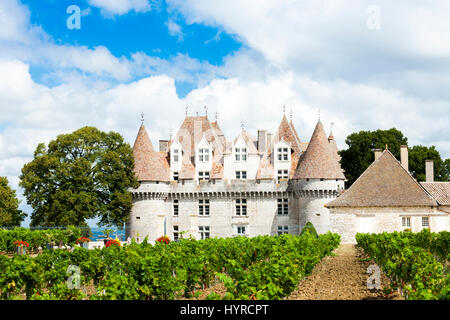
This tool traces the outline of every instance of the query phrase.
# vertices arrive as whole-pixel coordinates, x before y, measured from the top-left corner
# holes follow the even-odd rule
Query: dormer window
[[[201,162],[209,162],[209,149],[207,148],[200,148],[199,151],[198,161]]]
[[[173,152],[173,162],[176,163],[179,161],[179,151],[178,149],[174,149]]]
[[[235,157],[236,161],[246,161],[247,157],[247,149],[245,148],[235,148]]]
[[[278,160],[281,161],[288,161],[288,153],[289,149],[287,148],[278,148]]]

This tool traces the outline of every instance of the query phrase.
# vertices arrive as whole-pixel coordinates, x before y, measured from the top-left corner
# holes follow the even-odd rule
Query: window
[[[199,181],[204,180],[209,180],[210,178],[210,172],[208,171],[204,172],[199,172],[198,175],[198,179]]]
[[[247,153],[246,148],[235,148],[235,157],[236,161],[246,161],[247,155]]]
[[[280,235],[284,234],[288,234],[288,226],[278,226],[278,229],[277,234]]]
[[[179,227],[177,226],[173,226],[173,240],[175,241],[179,240]]]
[[[198,157],[199,162],[208,162],[209,160],[209,149],[204,149],[200,148],[199,151],[199,159]]]
[[[288,199],[286,198],[282,199],[278,199],[278,203],[277,210],[278,215],[288,215]]]
[[[429,217],[422,217],[422,227],[429,227]]]
[[[179,200],[173,200],[173,214],[174,216],[178,216],[179,212]]]
[[[409,217],[402,217],[402,227],[406,227],[407,228],[411,226],[411,218]]]
[[[199,215],[202,216],[209,216],[210,212],[209,204],[209,200],[207,199],[200,199],[199,202]]]
[[[278,148],[278,160],[281,161],[287,161],[288,159],[288,148]]]
[[[246,216],[247,214],[247,204],[246,199],[236,199],[236,215],[239,216]]]
[[[210,227],[208,226],[199,226],[199,229],[200,239],[202,239],[202,240],[210,238]]]
[[[173,172],[173,180],[178,181],[179,177],[179,172]]]
[[[179,160],[179,151],[178,149],[174,149],[173,152],[173,162],[178,162]]]
[[[289,170],[278,170],[277,176],[277,180],[279,184],[280,182],[280,180],[283,179],[289,179]]]
[[[246,234],[246,226],[237,226],[237,234],[238,236],[242,236]]]
[[[236,179],[241,179],[245,180],[246,178],[246,171],[236,171]]]

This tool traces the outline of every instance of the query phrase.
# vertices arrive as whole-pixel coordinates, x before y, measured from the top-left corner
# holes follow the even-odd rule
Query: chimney
[[[273,134],[271,133],[267,133],[267,145],[268,147],[271,143],[272,142],[272,138]]]
[[[425,160],[425,166],[426,182],[434,182],[434,160]]]
[[[373,161],[376,161],[381,155],[383,151],[382,149],[374,149],[375,160]]]
[[[163,152],[168,152],[168,147],[169,141],[167,140],[159,140],[159,150]]]
[[[409,172],[408,155],[408,147],[405,145],[401,145],[400,148],[400,154],[401,164],[404,169]]]
[[[258,152],[263,153],[266,151],[267,145],[267,134],[266,130],[258,130]]]

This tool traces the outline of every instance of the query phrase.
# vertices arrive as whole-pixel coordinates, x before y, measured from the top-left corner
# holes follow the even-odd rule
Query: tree
[[[16,191],[10,188],[7,177],[0,177],[0,226],[5,227],[13,227],[20,226],[26,215],[25,213],[18,209],[20,202],[16,196]]]
[[[104,133],[93,127],[84,127],[70,134],[60,135],[46,146],[42,143],[38,145],[34,155],[34,159],[23,167],[22,172],[20,186],[24,188],[24,194],[33,209],[30,226],[87,226],[86,219],[99,218],[99,225],[104,226],[116,225],[122,227],[132,207],[132,200],[128,188],[135,188],[139,185],[133,172],[134,162],[132,149],[129,144],[125,143],[121,135],[114,132]]]
[[[415,179],[419,181],[426,181],[425,172],[425,160],[430,159],[434,160],[434,181],[447,181],[449,178],[448,173],[448,169],[446,168],[446,164],[442,159],[439,152],[435,148],[435,146],[428,147],[420,145],[416,145],[409,149],[409,168],[410,172]]]
[[[347,188],[363,173],[374,160],[374,149],[385,149],[386,145],[393,155],[399,158],[400,148],[401,145],[407,145],[407,139],[398,129],[393,128],[388,130],[364,131],[350,134],[345,141],[349,147],[348,149],[339,151],[341,158],[341,167],[344,169],[347,180],[346,185]]]

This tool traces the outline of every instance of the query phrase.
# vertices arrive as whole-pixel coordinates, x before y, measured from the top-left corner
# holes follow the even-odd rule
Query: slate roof
[[[345,177],[336,156],[335,152],[330,145],[322,123],[319,119],[311,138],[311,139],[305,152],[301,156],[292,179],[309,179],[307,178],[317,179],[321,178],[326,179],[345,179]]]
[[[338,207],[405,207],[428,206],[437,206],[437,203],[413,177],[402,167],[400,162],[394,157],[390,151],[386,149],[378,159],[371,164],[351,186],[350,188],[337,198],[324,206],[329,208]]]
[[[421,186],[441,205],[450,205],[450,182],[420,182]]]

